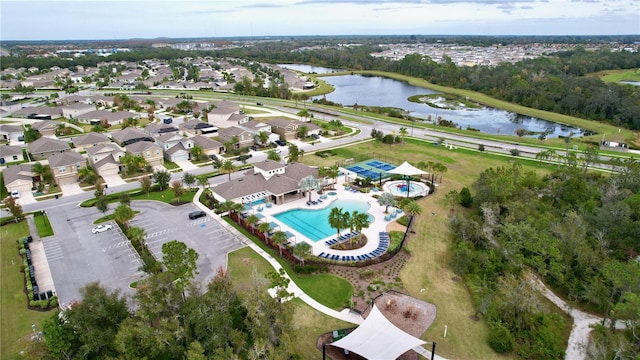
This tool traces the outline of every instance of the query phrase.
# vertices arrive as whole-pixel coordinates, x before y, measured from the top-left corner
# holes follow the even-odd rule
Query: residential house
[[[128,127],[124,129],[113,133],[112,134],[112,138],[114,142],[121,146],[126,146],[138,142],[149,142],[154,143],[155,141],[153,137],[147,132],[143,130],[136,128]]]
[[[55,137],[59,125],[64,123],[58,121],[46,120],[41,120],[43,121],[38,121],[31,124],[31,127],[36,130],[44,137]]]
[[[16,191],[20,193],[31,191],[35,184],[33,184],[35,175],[32,170],[32,164],[18,164],[16,165],[8,166],[2,173],[5,186],[9,193]]]
[[[271,127],[268,123],[252,120],[237,126],[244,129],[245,129],[255,134],[254,137],[254,141],[256,144],[260,144],[259,137],[259,133],[264,132],[268,134],[268,141],[264,144],[260,145],[267,145],[280,139],[280,136],[271,132]]]
[[[88,148],[87,153],[89,162],[99,176],[106,176],[119,174],[120,168],[120,160],[125,154],[124,150],[114,143],[110,143],[108,144],[101,144]]]
[[[243,177],[222,183],[215,186],[211,189],[215,198],[222,202],[229,200],[240,203],[262,199],[267,199],[273,203],[280,204],[299,199],[302,195],[299,184],[301,179],[310,175],[318,177],[318,169],[299,163],[282,164],[278,162],[270,160],[265,160],[254,164],[254,170],[247,171]]]
[[[125,120],[131,118],[136,119],[140,118],[140,115],[134,112],[124,111],[116,111],[114,112],[106,110],[93,110],[93,111],[79,115],[77,118],[79,122],[84,123],[95,125],[102,123],[106,123],[111,126],[121,124]]]
[[[15,162],[20,161],[24,161],[24,157],[23,155],[22,148],[19,146],[4,145],[0,145],[0,165],[3,165],[7,163]]]
[[[22,126],[16,125],[4,124],[0,124],[0,140],[6,141],[13,142],[22,141],[20,140],[24,135],[24,130]]]
[[[211,109],[207,114],[208,122],[219,127],[226,127],[218,125],[219,124],[223,125],[227,123],[232,114],[240,115],[240,107],[237,103],[226,100],[215,103],[215,108]]]
[[[78,118],[80,115],[88,113],[96,110],[96,106],[94,105],[80,102],[76,102],[66,106],[62,106],[62,113],[65,118],[72,119]]]
[[[86,151],[90,148],[102,144],[107,144],[111,143],[111,139],[102,133],[91,132],[86,134],[76,137],[71,140],[74,145],[75,151],[80,152]]]
[[[156,123],[151,123],[147,125],[144,129],[152,135],[155,136],[161,135],[169,133],[174,133],[174,134],[179,132],[179,128],[172,124],[167,124],[160,122]]]
[[[161,166],[164,162],[164,159],[162,147],[152,142],[144,141],[139,141],[137,142],[131,143],[125,146],[126,152],[133,155],[141,155],[147,162],[147,163],[153,167]]]
[[[224,144],[231,143],[233,147],[237,149],[250,146],[254,144],[254,139],[255,133],[245,129],[235,126],[225,128],[219,130],[219,140]]]
[[[217,134],[218,128],[206,122],[195,119],[185,122],[181,123],[179,126],[180,129],[186,132],[191,135]]]
[[[64,185],[76,183],[78,179],[78,170],[86,165],[86,161],[83,156],[76,152],[65,152],[63,153],[56,153],[48,158],[49,163],[53,176],[55,182],[59,185]]]
[[[29,152],[32,154],[32,158],[36,160],[42,159],[46,159],[50,157],[55,154],[60,153],[69,152],[70,148],[69,144],[65,141],[55,139],[46,137],[42,137],[28,144]]]
[[[194,146],[198,146],[202,148],[204,154],[209,155],[216,155],[224,153],[224,145],[218,141],[212,139],[208,137],[200,135],[197,135],[190,138],[193,142]]]
[[[51,107],[47,106],[37,107],[30,106],[17,110],[10,115],[14,117],[41,120],[49,120],[58,118],[62,117],[62,107]]]
[[[266,120],[265,122],[271,125],[272,132],[277,134],[280,136],[280,140],[291,140],[297,138],[297,132],[299,127],[303,126],[307,127],[308,131],[308,135],[319,133],[320,127],[312,123],[293,120],[288,119],[279,117]]]
[[[189,160],[191,157],[191,150],[195,144],[190,138],[186,138],[176,134],[170,133],[156,137],[156,143],[163,148],[165,159],[172,162],[183,161]]]

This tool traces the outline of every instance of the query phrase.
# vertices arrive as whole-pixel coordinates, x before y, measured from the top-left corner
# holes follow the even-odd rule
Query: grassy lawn
[[[169,161],[165,161],[163,164],[164,167],[168,170],[170,170],[181,169],[178,164]]]
[[[24,275],[21,271],[22,259],[17,250],[16,240],[30,234],[26,221],[4,225],[0,229],[0,270],[1,277],[0,288],[0,312],[1,326],[0,359],[21,359],[18,354],[20,350],[19,340],[32,334],[32,324],[36,325],[38,331],[42,330],[41,322],[53,313],[52,311],[47,312],[33,311],[27,309],[27,299],[24,289]]]
[[[280,263],[292,280],[306,293],[321,304],[336,310],[340,310],[344,308],[348,301],[353,295],[353,288],[350,283],[346,280],[336,276],[328,274],[308,275],[299,275],[294,272],[289,264],[285,261],[280,261]],[[280,259],[279,253],[275,250],[265,245],[259,240],[226,216],[225,220],[252,241],[276,259]]]
[[[470,296],[463,282],[458,280],[449,265],[451,244],[448,223],[449,210],[443,203],[444,196],[451,190],[459,190],[465,186],[470,186],[480,173],[489,167],[510,166],[514,163],[520,163],[525,171],[548,172],[552,167],[525,160],[459,149],[453,150],[418,141],[408,141],[403,145],[388,146],[371,141],[333,150],[337,155],[326,158],[314,156],[304,156],[304,162],[310,165],[328,166],[333,165],[336,161],[371,153],[383,158],[395,159],[398,164],[404,160],[415,163],[419,161],[434,161],[442,163],[448,168],[443,181],[432,196],[418,200],[424,210],[414,226],[416,233],[410,237],[408,245],[412,252],[412,256],[401,273],[401,277],[404,287],[411,296],[433,303],[437,306],[437,317],[435,322],[423,336],[424,341],[437,341],[437,353],[449,359],[506,359],[510,357],[497,355],[487,344],[488,329],[484,321],[475,321],[470,318],[475,312]],[[445,324],[448,328],[447,337],[443,338]]]
[[[586,75],[589,76],[599,77],[603,81],[609,83],[609,82],[632,81],[636,82],[640,81],[640,69],[633,69],[631,70],[623,69],[621,70],[607,70]]]
[[[285,304],[293,313],[293,327],[294,341],[292,345],[298,354],[304,359],[322,359],[322,353],[315,346],[315,340],[323,333],[337,329],[351,327],[352,325],[325,315],[315,310],[299,299],[295,299]],[[252,286],[252,282],[253,274],[263,275],[274,270],[267,261],[250,248],[246,247],[233,252],[228,255],[228,270],[234,286],[240,291],[245,291]]]
[[[171,189],[167,189],[162,191],[151,192],[148,194],[138,189],[137,190],[129,191],[130,200],[151,200],[160,201],[171,205],[175,198],[175,195]],[[185,191],[185,192],[180,199],[182,204],[192,202],[195,195],[196,191]],[[107,195],[109,203],[118,203],[121,192]],[[96,198],[92,198],[81,203],[81,207],[90,207],[95,206]]]
[[[39,212],[34,213],[34,220],[38,233],[38,235],[42,238],[50,236],[54,234],[52,227],[46,214]]]

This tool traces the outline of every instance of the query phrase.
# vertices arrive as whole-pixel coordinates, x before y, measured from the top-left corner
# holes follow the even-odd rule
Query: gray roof
[[[181,124],[180,127],[191,130],[192,129],[198,129],[214,127],[214,126],[210,124],[200,120],[194,119],[188,121]]]
[[[15,165],[9,166],[2,172],[5,185],[9,185],[17,180],[23,180],[31,182],[32,180],[33,174],[31,170],[33,164],[19,164]]]
[[[83,103],[81,102],[74,102],[69,105],[63,107],[63,109],[76,109],[80,110],[84,109],[91,108],[95,109],[95,105]]]
[[[143,128],[147,131],[153,134],[161,133],[164,134],[171,132],[178,132],[179,130],[176,126],[171,124],[157,123],[151,123]]]
[[[76,164],[85,163],[85,160],[83,156],[76,152],[66,152],[62,153],[57,153],[51,156],[48,160],[51,167],[58,167],[71,165]]]
[[[101,133],[91,132],[77,137],[72,140],[73,144],[77,147],[78,146],[95,144],[112,141],[105,135]]]
[[[43,115],[47,115],[56,116],[54,115],[62,116],[62,107],[52,107],[45,106],[41,107],[26,107],[18,110],[13,113],[13,115],[27,115],[34,114]]]
[[[22,126],[16,125],[4,124],[0,124],[0,131],[8,133],[17,132],[23,132],[24,130]]]
[[[126,142],[124,141],[140,138],[151,138],[150,134],[143,130],[136,128],[128,127],[122,130],[117,131],[112,134],[112,139],[120,144]]]
[[[94,155],[99,152],[103,151],[104,149],[108,149],[109,152],[122,151],[116,144],[110,143],[108,144],[101,144],[91,147],[87,149],[87,153],[90,155]]]
[[[218,148],[223,146],[223,144],[217,141],[205,136],[198,135],[190,138],[194,143],[195,146],[199,146],[206,150],[207,149]]]
[[[227,137],[237,136],[242,134],[246,132],[248,132],[249,131],[235,126],[232,126],[227,128],[221,129],[218,132],[220,136],[229,136]]]
[[[260,162],[254,163],[254,167],[264,171],[269,171],[281,168],[286,166],[286,165],[279,162],[268,159],[265,160]]]
[[[32,122],[31,127],[39,131],[45,130],[48,129],[56,129],[59,124],[63,123],[59,121],[47,120],[39,120],[41,121]]]
[[[127,152],[138,153],[140,153],[148,149],[153,148],[160,148],[160,146],[159,146],[154,143],[145,141],[141,141],[131,144],[130,144],[125,147]]]
[[[5,156],[9,156],[22,154],[22,148],[19,146],[3,145],[5,146],[0,146],[0,153],[3,157]]]
[[[114,112],[105,110],[95,110],[78,116],[78,119],[83,120],[105,120],[109,122],[121,121],[130,118],[139,118],[139,115],[137,113],[126,111],[118,111]]]
[[[279,195],[295,191],[299,189],[299,183],[302,178],[309,175],[318,176],[318,170],[303,164],[297,163],[291,163],[286,166],[285,173],[272,176],[267,180],[259,173],[246,175],[238,179],[235,179],[215,186],[211,189],[218,195],[227,200],[234,199],[261,191],[267,191],[275,195]]]
[[[62,151],[70,149],[70,148],[67,142],[59,140],[46,137],[42,137],[28,144],[30,152],[35,154],[40,153],[53,152],[58,151]]]

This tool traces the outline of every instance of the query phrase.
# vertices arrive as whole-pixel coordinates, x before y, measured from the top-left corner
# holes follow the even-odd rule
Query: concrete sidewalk
[[[38,285],[39,292],[46,292],[50,290],[55,294],[55,288],[45,251],[43,241],[38,234],[33,215],[28,215],[26,219],[29,229],[30,234],[34,240],[29,244],[29,248],[31,251],[32,264],[34,267],[34,275]]]

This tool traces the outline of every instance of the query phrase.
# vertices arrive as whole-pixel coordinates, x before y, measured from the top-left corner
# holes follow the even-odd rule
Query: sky
[[[0,40],[61,40],[155,38],[262,36],[339,35],[607,35],[640,34],[640,1],[636,0],[375,0],[216,0],[202,1],[180,0],[82,0],[58,1],[0,0]]]

